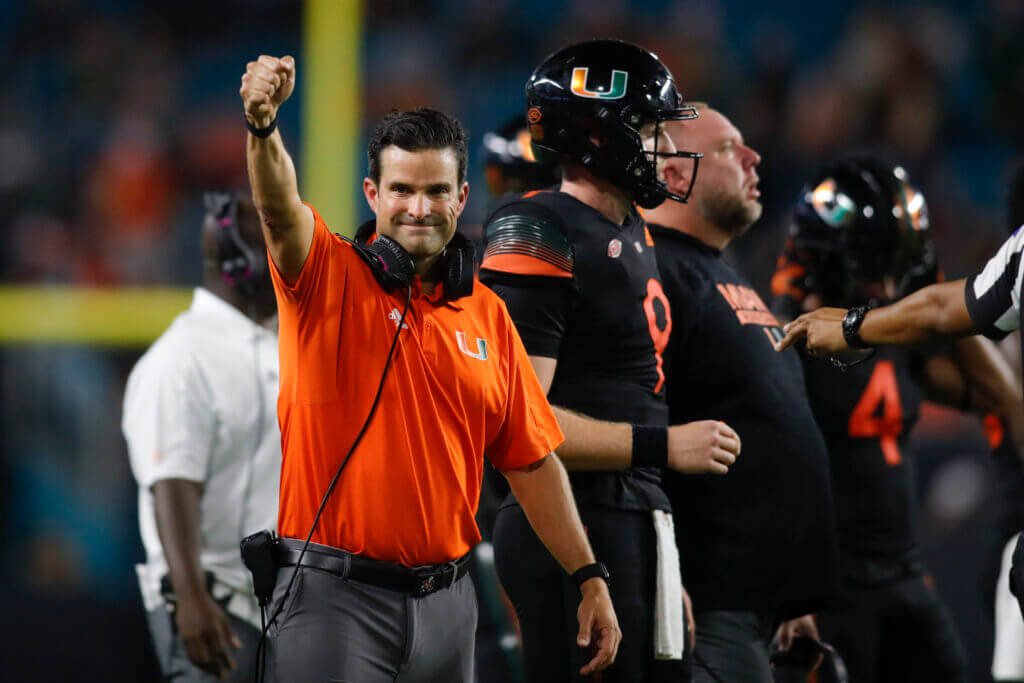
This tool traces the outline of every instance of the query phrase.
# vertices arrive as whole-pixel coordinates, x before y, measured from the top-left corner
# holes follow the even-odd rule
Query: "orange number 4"
[[[654,393],[659,393],[664,383],[664,378],[662,354],[668,343],[672,327],[669,303],[659,282],[652,278],[647,281],[647,293],[643,303],[643,307],[649,326],[649,330],[655,351],[658,380],[654,388]],[[655,299],[661,303],[665,325],[664,329],[659,328],[657,312],[654,306]]]
[[[853,410],[849,422],[849,436],[854,437],[879,437],[886,463],[890,466],[900,465],[902,459],[897,440],[903,429],[902,418],[902,408],[894,368],[893,361],[883,360],[877,362],[866,389]],[[881,403],[881,416],[877,415]]]

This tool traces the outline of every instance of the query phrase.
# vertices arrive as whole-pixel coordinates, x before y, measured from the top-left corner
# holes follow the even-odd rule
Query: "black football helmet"
[[[616,40],[595,40],[572,45],[553,54],[534,70],[526,85],[527,117],[534,153],[539,161],[554,164],[569,159],[579,163],[595,175],[606,179],[631,193],[635,202],[643,208],[653,208],[667,199],[685,202],[694,186],[692,181],[684,196],[673,193],[656,177],[656,158],[675,156],[693,159],[694,167],[692,177],[696,178],[698,159],[703,155],[696,153],[658,151],[659,125],[666,121],[697,118],[696,109],[685,105],[670,72],[654,54],[636,45]],[[639,131],[648,124],[655,124],[654,150],[644,150]]]
[[[842,158],[823,167],[803,189],[796,206],[790,231],[792,258],[805,267],[804,285],[806,291],[821,294],[826,304],[847,306],[872,301],[867,286],[890,276],[896,284],[896,299],[937,280],[938,272],[934,246],[930,239],[927,207],[923,195],[911,185],[905,169],[874,158],[858,156]]]
[[[482,141],[482,153],[485,179],[492,197],[499,198],[512,193],[521,193],[552,186],[558,183],[556,167],[536,160],[531,144],[530,134],[525,121],[520,114],[503,123],[500,127],[484,134]]]

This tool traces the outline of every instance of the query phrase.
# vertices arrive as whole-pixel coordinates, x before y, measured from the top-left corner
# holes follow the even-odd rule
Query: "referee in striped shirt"
[[[842,308],[821,308],[801,316],[784,327],[786,335],[775,347],[780,351],[805,338],[808,351],[813,354],[832,354],[852,349],[884,345],[917,346],[950,337],[981,334],[997,340],[1022,327],[1022,297],[1024,293],[1024,225],[1021,225],[979,272],[965,279],[926,287],[893,304],[868,311],[866,307]],[[1010,588],[1020,603],[1024,615],[1024,534],[1015,548],[1010,576]],[[1008,423],[1018,444],[1022,443],[1021,425],[1023,414],[1019,409]],[[1016,393],[1020,394],[1021,388],[1016,384]]]

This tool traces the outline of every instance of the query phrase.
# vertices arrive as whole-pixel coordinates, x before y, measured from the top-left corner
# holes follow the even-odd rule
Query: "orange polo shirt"
[[[464,554],[481,539],[474,518],[479,499],[484,454],[500,469],[526,467],[554,450],[564,439],[503,302],[490,290],[476,281],[472,296],[445,303],[440,284],[429,297],[421,292],[418,280],[376,413],[328,501],[312,541],[409,567],[446,562]],[[350,244],[330,232],[314,209],[315,227],[310,253],[294,285],[287,285],[270,259],[279,312],[280,395],[277,409],[283,442],[278,534],[305,540],[326,489],[368,415],[405,300],[405,290],[386,294]]]

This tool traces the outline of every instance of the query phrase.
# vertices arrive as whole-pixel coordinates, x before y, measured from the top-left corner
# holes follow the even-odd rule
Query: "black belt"
[[[469,566],[469,553],[448,563],[411,568],[350,553],[333,547],[310,543],[302,557],[301,566],[324,570],[345,579],[349,579],[408,594],[417,597],[423,597],[450,586],[466,574]],[[279,566],[292,566],[297,565],[304,541],[288,538],[278,538],[274,547],[275,560]]]

